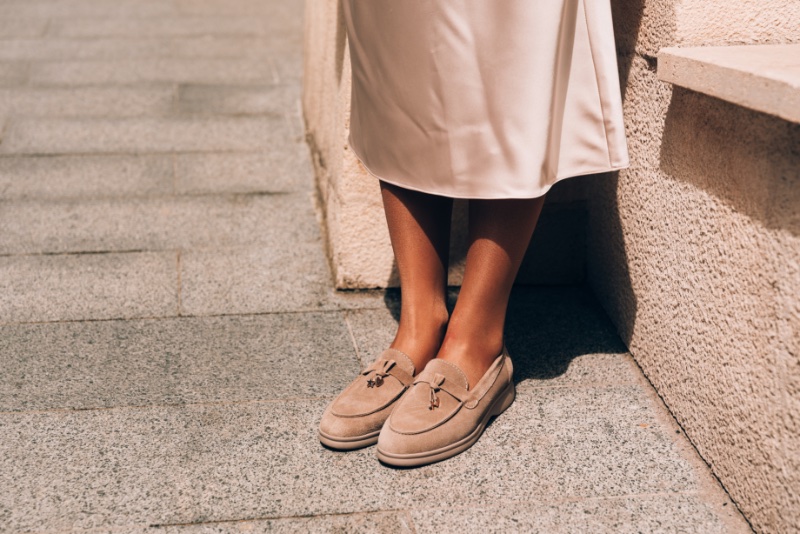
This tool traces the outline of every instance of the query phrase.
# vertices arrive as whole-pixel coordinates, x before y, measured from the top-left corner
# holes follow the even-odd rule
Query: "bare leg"
[[[477,383],[502,350],[505,317],[511,289],[544,203],[544,196],[531,199],[485,200],[471,200],[469,207],[469,245],[463,282],[456,306],[449,324],[445,338],[437,357],[452,362],[466,373],[471,388]]]
[[[392,245],[400,278],[402,306],[398,330],[391,347],[406,353],[413,360],[418,373],[437,354],[445,332],[448,320],[446,297],[450,226],[452,199],[413,191],[381,182],[382,197]]]

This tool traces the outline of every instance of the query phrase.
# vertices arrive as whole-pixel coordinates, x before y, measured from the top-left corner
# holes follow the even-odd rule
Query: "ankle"
[[[444,314],[432,315],[426,317],[406,315],[402,317],[394,340],[390,346],[407,354],[413,361],[417,372],[421,371],[429,361],[435,357],[439,351],[446,333],[449,316],[445,308]]]
[[[474,387],[502,351],[504,342],[502,336],[490,336],[482,337],[474,336],[463,338],[451,337],[449,331],[436,357],[454,364],[464,372],[468,379],[470,389]]]

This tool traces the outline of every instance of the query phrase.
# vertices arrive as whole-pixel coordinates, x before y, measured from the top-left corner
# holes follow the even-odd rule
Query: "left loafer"
[[[409,356],[398,350],[390,348],[386,350],[328,405],[319,423],[319,440],[326,446],[340,450],[350,450],[370,446],[377,442],[381,428],[398,401],[411,385],[415,372],[415,367]]]
[[[443,460],[459,454],[474,444],[482,434],[491,417],[499,415],[513,403],[515,396],[515,387],[512,379],[513,367],[505,346],[501,353],[473,389],[469,389],[467,378],[461,370],[453,364],[439,359],[431,360],[415,380],[412,387],[401,397],[379,434],[376,454],[379,460],[386,464],[406,467],[423,465]]]

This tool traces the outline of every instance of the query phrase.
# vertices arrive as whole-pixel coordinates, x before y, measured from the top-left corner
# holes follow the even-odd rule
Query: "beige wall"
[[[800,300],[800,126],[657,81],[653,58],[660,47],[789,42],[800,42],[800,2],[793,0],[750,1],[746,0],[613,0],[632,167],[609,181],[589,181],[589,280],[631,351],[700,452],[758,531],[789,532],[800,530]]]

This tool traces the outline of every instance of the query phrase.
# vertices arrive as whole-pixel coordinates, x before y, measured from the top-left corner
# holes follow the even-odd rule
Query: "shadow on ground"
[[[506,323],[506,344],[515,364],[515,379],[518,383],[527,379],[545,380],[557,378],[565,373],[574,359],[584,355],[601,353],[610,354],[626,353],[627,349],[599,304],[585,287],[554,287],[516,286],[512,293]],[[400,290],[390,289],[384,294],[384,301],[396,322],[400,320]],[[450,288],[448,296],[448,306],[452,312],[458,294],[458,288]]]

